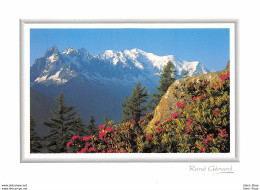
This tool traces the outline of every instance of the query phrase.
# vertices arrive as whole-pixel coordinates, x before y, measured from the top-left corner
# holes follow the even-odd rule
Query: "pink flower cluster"
[[[177,107],[180,108],[184,108],[185,106],[185,102],[177,102]]]
[[[221,75],[220,77],[223,83],[227,78],[228,80],[230,77],[230,71],[228,71],[226,75]]]
[[[212,135],[207,135],[207,138],[205,139],[203,139],[202,143],[205,144],[210,141],[212,141],[214,134],[210,134]]]
[[[92,136],[91,135],[89,136],[83,136],[82,139],[84,141],[89,141]]]
[[[181,115],[179,113],[175,113],[171,115],[173,116],[171,117],[175,118]]]
[[[148,135],[146,135],[146,141],[152,141],[153,139],[152,135],[150,134]]]
[[[209,85],[211,84],[207,81],[205,81],[206,86],[207,85]]]
[[[201,99],[205,99],[206,98],[206,94],[205,96],[204,94],[197,97],[195,96],[192,98],[194,102],[198,97],[200,97]]]
[[[156,129],[156,133],[159,135],[161,133],[162,129],[161,127],[157,127]]]
[[[106,129],[104,129],[108,132],[110,132],[114,131],[114,128],[112,127],[106,127]]]
[[[105,138],[106,137],[106,133],[105,132],[101,132],[99,135],[99,137],[101,140]]]
[[[75,134],[72,138],[72,142],[73,141],[76,139],[80,138],[80,136],[79,135],[75,136]]]
[[[225,128],[224,130],[223,128],[223,130],[219,128],[217,129],[221,132],[217,135],[223,138],[224,137],[228,137],[228,135]]]
[[[205,99],[206,97],[207,96],[203,94],[203,95],[198,96],[202,99]]]
[[[100,131],[103,130],[103,126],[101,125],[99,125],[99,129]]]
[[[67,149],[69,147],[72,142],[70,140],[67,144]]]
[[[186,134],[190,132],[191,119],[189,118],[188,117],[188,122],[186,128]]]
[[[203,153],[205,153],[207,148],[209,147],[207,146],[203,147],[202,147],[198,150],[201,151]]]
[[[129,124],[136,125],[136,120],[135,122],[134,120],[130,122],[131,123]]]

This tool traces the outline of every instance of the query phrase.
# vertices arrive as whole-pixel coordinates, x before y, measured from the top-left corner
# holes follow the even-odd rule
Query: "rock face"
[[[230,70],[230,62],[229,60],[226,66],[225,70]]]
[[[147,132],[149,132],[151,128],[155,127],[155,124],[158,120],[161,123],[165,122],[166,120],[170,118],[173,113],[177,112],[179,108],[177,108],[177,102],[181,102],[183,101],[188,102],[193,98],[190,95],[184,92],[182,85],[189,82],[192,82],[200,80],[206,80],[210,81],[215,80],[219,80],[220,76],[223,72],[224,71],[221,71],[217,72],[197,75],[187,78],[185,78],[177,80],[171,85],[166,93],[162,98],[159,104],[154,111],[154,116],[150,123],[149,124],[147,130]],[[229,70],[229,61],[227,65],[227,66],[225,70]]]

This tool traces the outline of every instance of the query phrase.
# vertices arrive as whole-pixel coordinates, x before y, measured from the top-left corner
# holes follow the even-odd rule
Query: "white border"
[[[218,161],[233,162],[238,161],[238,143],[237,139],[238,137],[235,114],[236,110],[235,105],[236,102],[235,97],[236,88],[235,87],[235,77],[236,46],[235,42],[237,41],[236,35],[237,33],[236,29],[237,21],[210,22],[196,21],[198,22],[173,21],[169,23],[163,23],[164,21],[157,23],[153,23],[152,21],[146,22],[124,21],[112,22],[110,23],[106,21],[87,22],[71,22],[64,23],[64,21],[51,22],[45,21],[28,21],[20,20],[20,53],[21,69],[20,67],[21,75],[21,85],[20,83],[21,91],[21,126],[20,131],[21,139],[20,161],[23,162],[214,162]],[[231,153],[148,153],[105,154],[98,154],[94,153],[84,154],[66,154],[60,153],[52,154],[48,153],[38,154],[30,154],[30,131],[29,127],[30,109],[30,29],[34,28],[230,28],[230,55],[231,91],[230,104],[231,108],[230,117],[230,147]]]

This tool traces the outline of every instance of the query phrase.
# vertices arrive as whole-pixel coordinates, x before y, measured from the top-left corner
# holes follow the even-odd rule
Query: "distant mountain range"
[[[45,85],[61,85],[66,83],[70,80],[80,75],[88,80],[96,82],[109,83],[128,85],[136,84],[139,80],[144,85],[151,87],[158,85],[159,75],[162,71],[165,64],[170,60],[175,66],[180,79],[184,71],[184,70],[189,70],[190,76],[203,73],[208,73],[214,71],[213,69],[209,69],[198,61],[189,62],[181,59],[173,55],[162,56],[158,56],[152,53],[148,53],[138,49],[119,51],[106,50],[103,54],[92,56],[83,48],[76,50],[69,48],[61,52],[59,52],[56,46],[54,46],[45,52],[45,56],[37,59],[35,61],[31,68],[31,82],[33,86],[36,83],[41,83]]]
[[[48,97],[52,100],[59,95],[60,91],[64,92],[67,104],[71,104],[80,109],[80,113],[86,123],[90,115],[94,115],[97,123],[102,123],[104,115],[108,114],[109,118],[118,121],[121,119],[121,108],[120,103],[124,101],[124,97],[130,95],[133,87],[140,81],[145,86],[153,93],[158,85],[160,74],[168,61],[172,62],[177,70],[178,78],[182,78],[184,70],[188,70],[190,76],[205,73],[213,72],[214,70],[208,68],[198,61],[189,62],[181,59],[173,55],[160,56],[137,49],[118,51],[106,50],[103,54],[92,56],[83,48],[77,50],[70,48],[60,52],[55,45],[45,52],[43,57],[36,59],[30,70],[30,76],[31,88],[44,96]],[[32,115],[39,115],[40,109],[32,109]],[[35,95],[31,102],[35,102]]]

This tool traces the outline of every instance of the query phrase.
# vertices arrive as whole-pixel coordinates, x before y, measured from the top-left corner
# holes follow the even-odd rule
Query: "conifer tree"
[[[48,122],[44,122],[44,125],[50,128],[50,135],[45,138],[46,142],[46,144],[47,152],[56,153],[58,153],[65,152],[66,146],[67,143],[72,136],[73,134],[73,129],[76,122],[76,120],[75,116],[77,113],[77,111],[74,111],[74,106],[66,106],[65,103],[65,99],[63,93],[60,93],[60,94],[56,100],[58,107],[57,109],[52,111],[52,117],[48,119],[50,120]]]
[[[156,89],[159,93],[160,97],[162,97],[167,91],[171,84],[175,81],[177,77],[177,73],[174,66],[172,62],[169,61],[164,68],[163,71],[160,75],[160,79],[159,83],[160,83],[159,87],[156,88]]]
[[[76,118],[75,117],[75,121],[73,125],[73,135],[77,135],[84,136],[86,135],[86,127],[83,123],[82,119],[79,114],[78,114]]]
[[[183,78],[188,78],[189,76],[189,71],[188,70],[184,70],[183,74]]]
[[[122,114],[122,120],[123,122],[132,121],[138,122],[143,115],[144,117],[146,110],[147,112],[147,106],[146,104],[148,96],[147,88],[146,87],[142,87],[140,81],[132,91],[132,93],[130,97],[126,97],[124,103],[121,103],[122,109],[123,107]]]
[[[151,94],[150,99],[151,97],[151,101],[149,103],[149,109],[154,110],[155,108],[159,103],[162,97],[167,91],[168,89],[171,85],[177,78],[177,72],[172,62],[169,61],[165,66],[164,65],[163,71],[160,75],[160,82],[159,80],[160,85],[156,89],[158,93],[159,94]]]
[[[87,131],[88,135],[95,135],[97,132],[97,126],[95,124],[95,120],[93,115],[91,115],[89,123],[87,127]]]
[[[104,123],[107,124],[108,124],[109,120],[109,118],[107,114],[104,116]]]
[[[32,116],[30,114],[30,152],[33,153],[38,153],[40,152],[40,148],[42,148],[42,144],[40,143],[41,139],[38,135],[36,131],[35,130],[36,125]]]

